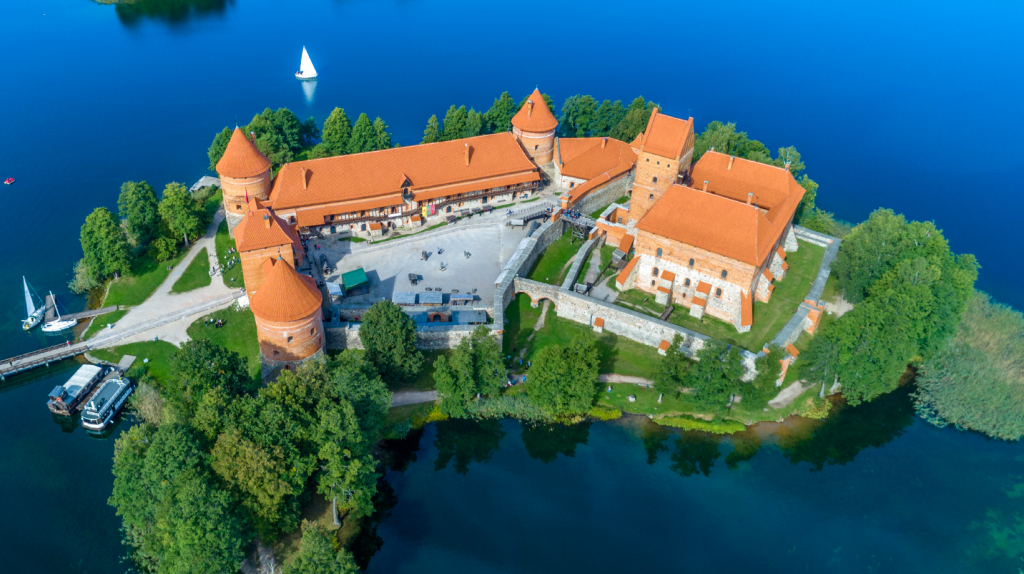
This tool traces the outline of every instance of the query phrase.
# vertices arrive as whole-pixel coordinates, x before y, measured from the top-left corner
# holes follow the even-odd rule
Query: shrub
[[[68,285],[70,290],[77,294],[83,294],[99,286],[101,283],[94,268],[88,263],[84,259],[80,259],[74,266],[73,273],[73,278]]]
[[[587,413],[590,418],[601,421],[607,421],[616,420],[622,417],[622,411],[618,408],[601,405],[593,405]]]
[[[553,420],[550,415],[531,401],[527,396],[519,395],[509,396],[504,395],[496,397],[481,399],[470,403],[467,410],[470,417],[477,418],[514,418],[519,420],[539,422],[549,422]]]
[[[825,399],[817,401],[812,397],[808,397],[803,405],[797,412],[799,415],[810,419],[821,420],[826,418],[830,412],[832,404],[829,400]]]
[[[731,434],[742,431],[746,428],[743,424],[736,421],[721,419],[710,421],[699,420],[684,416],[677,416],[673,417],[664,417],[653,420],[660,425],[683,429],[688,431],[693,430],[717,434]]]
[[[173,258],[177,253],[177,244],[175,240],[169,237],[164,236],[158,238],[152,242],[149,248],[150,255],[156,262],[164,262]]]

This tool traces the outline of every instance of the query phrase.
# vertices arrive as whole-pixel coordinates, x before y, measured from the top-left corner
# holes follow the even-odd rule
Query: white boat
[[[134,385],[129,379],[118,374],[111,374],[100,386],[96,393],[86,405],[82,412],[81,423],[84,428],[93,431],[101,431],[107,428],[123,407],[134,390]]]
[[[308,80],[317,78],[317,73],[313,65],[305,47],[303,47],[299,71],[295,73],[295,78],[302,80]]]
[[[54,303],[54,310],[57,315],[57,320],[47,322],[42,327],[42,331],[48,333],[58,333],[69,330],[77,324],[77,320],[62,320],[57,307],[56,300],[51,291],[50,293],[51,299]]]
[[[45,313],[45,303],[37,308],[33,299],[27,280],[23,277],[24,292],[26,303],[27,318],[22,321],[23,325],[23,329],[27,331],[32,329],[40,323]]]

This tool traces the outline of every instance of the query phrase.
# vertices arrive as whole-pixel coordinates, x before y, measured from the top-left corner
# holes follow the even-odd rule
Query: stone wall
[[[455,348],[462,340],[470,336],[473,331],[477,326],[468,325],[432,324],[430,325],[418,325],[416,331],[417,337],[416,348],[422,350],[438,350]],[[325,331],[327,339],[327,349],[333,350],[350,349],[364,349],[359,336],[360,323],[334,322],[325,324]],[[502,330],[494,329],[492,325],[487,325],[492,336],[500,342],[502,334]]]
[[[562,284],[562,288],[571,290],[574,286],[581,270],[592,250],[600,247],[603,242],[603,235],[598,236],[583,243],[583,244],[575,256],[565,279]]]
[[[599,188],[591,191],[573,205],[571,209],[587,214],[595,210],[611,203],[615,200],[627,194],[632,190],[634,178],[634,174],[631,172]]]
[[[494,324],[496,329],[503,330],[504,320],[504,310],[512,301],[517,293],[515,289],[514,281],[517,275],[526,276],[541,253],[564,233],[567,224],[560,219],[556,221],[545,221],[532,236],[523,240],[519,248],[506,264],[502,272],[496,280],[494,303]]]

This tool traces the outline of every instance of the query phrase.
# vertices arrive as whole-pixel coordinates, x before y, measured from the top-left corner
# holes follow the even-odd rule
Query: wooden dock
[[[79,320],[97,316],[115,311],[128,309],[128,307],[115,305],[89,310],[85,310],[80,312],[62,315],[61,318],[65,320]],[[46,295],[44,322],[50,322],[57,318],[55,310],[54,302],[51,295]]]

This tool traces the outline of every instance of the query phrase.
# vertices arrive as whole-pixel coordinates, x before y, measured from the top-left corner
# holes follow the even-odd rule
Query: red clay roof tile
[[[273,247],[290,245],[300,253],[302,249],[300,240],[294,228],[279,217],[266,209],[261,209],[247,212],[235,230],[236,245],[239,252],[244,252]],[[266,224],[269,219],[270,225]]]
[[[268,171],[271,167],[269,160],[256,148],[255,144],[251,142],[240,128],[236,127],[223,155],[216,165],[216,171],[222,176],[234,178],[242,178],[255,177]]]
[[[251,298],[250,305],[254,314],[259,318],[269,321],[281,323],[299,320],[308,317],[318,311],[322,302],[322,295],[313,278],[299,274],[285,261],[277,260],[267,274],[264,282]]]
[[[552,131],[557,127],[557,120],[548,107],[539,89],[535,89],[526,102],[511,120],[512,125],[523,131],[537,133]]]
[[[681,156],[687,141],[693,134],[693,118],[684,120],[661,114],[656,107],[652,112],[647,126],[642,135],[641,147],[642,151],[675,160]]]

